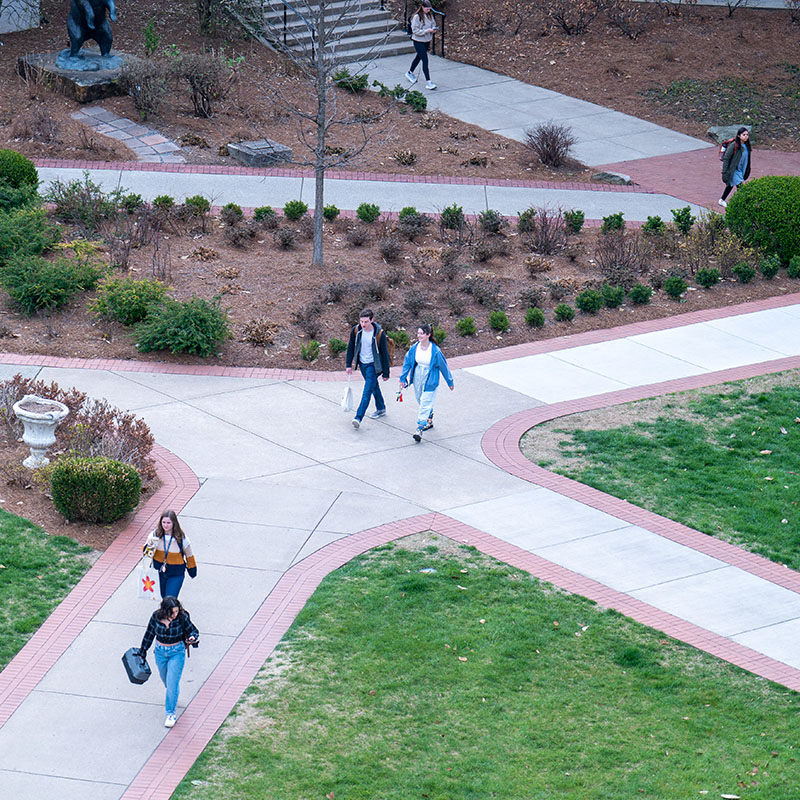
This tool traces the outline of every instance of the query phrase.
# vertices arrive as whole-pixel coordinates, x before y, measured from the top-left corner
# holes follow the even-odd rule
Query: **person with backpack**
[[[148,537],[143,549],[146,554],[152,553],[153,566],[158,572],[161,599],[169,596],[177,598],[187,573],[192,578],[196,577],[197,571],[196,561],[188,538],[184,533],[174,511],[166,510],[162,514],[156,527]]]
[[[443,354],[433,337],[433,330],[431,324],[422,324],[417,329],[417,342],[409,350],[405,357],[400,380],[401,391],[409,385],[413,384],[416,398],[419,405],[417,427],[412,436],[416,443],[421,442],[423,433],[433,427],[433,408],[440,377],[443,376],[451,391],[454,389],[454,380]]]
[[[725,188],[718,204],[727,209],[727,203],[726,199],[734,187],[738,187],[749,177],[751,169],[751,147],[749,139],[749,130],[743,126],[738,129],[736,137],[728,142],[722,159],[722,178]]]
[[[416,53],[411,65],[405,76],[412,86],[417,80],[415,70],[421,61],[423,72],[427,82],[426,89],[431,90],[436,89],[436,84],[431,80],[429,68],[428,51],[434,34],[437,28],[433,15],[431,0],[422,0],[417,11],[410,21],[411,37]]]
[[[351,329],[346,355],[346,374],[351,376],[353,363],[359,368],[365,381],[363,393],[352,424],[355,429],[359,429],[372,397],[375,397],[375,411],[370,414],[370,418],[377,419],[386,415],[386,405],[378,381],[378,374],[385,381],[389,379],[391,362],[388,338],[380,325],[374,322],[374,312],[366,307],[359,313],[359,323]]]

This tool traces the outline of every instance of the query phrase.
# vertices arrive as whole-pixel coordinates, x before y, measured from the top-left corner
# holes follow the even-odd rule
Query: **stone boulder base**
[[[230,143],[227,146],[230,155],[246,166],[255,167],[266,167],[285,162],[291,162],[292,156],[292,150],[287,146],[268,139],[257,140],[257,141]]]
[[[747,125],[729,125],[725,126],[713,126],[708,128],[707,135],[719,145],[726,141],[735,137],[737,132],[740,127],[746,127],[750,133],[750,144],[754,144],[753,134],[751,126]]]

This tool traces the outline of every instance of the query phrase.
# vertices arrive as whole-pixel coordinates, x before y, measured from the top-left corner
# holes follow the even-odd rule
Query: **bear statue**
[[[119,59],[109,56],[113,40],[109,19],[116,22],[117,16],[115,0],[71,0],[67,21],[67,28],[71,49],[63,51],[59,57],[57,65],[64,68],[82,70],[93,70],[109,68]],[[95,41],[100,48],[100,57],[95,53],[80,53],[82,45],[89,40]]]

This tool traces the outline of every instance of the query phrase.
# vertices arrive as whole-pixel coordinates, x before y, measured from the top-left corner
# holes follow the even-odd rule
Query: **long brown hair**
[[[165,534],[162,524],[162,519],[166,517],[170,518],[173,525],[172,534],[178,542],[182,542],[185,536],[177,517],[176,513],[172,510],[165,510],[159,517],[158,523],[155,529],[156,537],[163,538]]]
[[[421,2],[418,7],[416,14],[421,21],[425,17],[425,13],[427,10],[427,15],[432,16],[433,14],[432,5],[426,5]]]
[[[159,607],[155,613],[157,620],[165,620],[169,618],[173,609],[177,607],[179,611],[177,619],[184,615],[185,611],[180,602],[176,597],[168,596],[163,598]]]

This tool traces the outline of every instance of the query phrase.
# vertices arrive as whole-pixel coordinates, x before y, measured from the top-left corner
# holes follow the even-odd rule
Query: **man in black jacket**
[[[369,417],[377,419],[386,415],[386,406],[378,382],[378,375],[381,374],[384,381],[390,378],[390,360],[386,334],[378,324],[374,322],[374,312],[367,307],[359,313],[359,323],[351,330],[346,355],[346,371],[349,376],[352,372],[353,363],[358,366],[365,380],[365,384],[360,403],[352,423],[355,429],[359,428],[368,407],[371,398],[374,394],[376,409]]]

